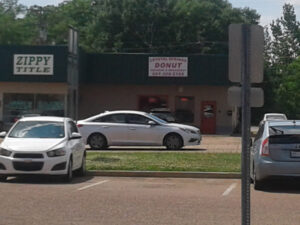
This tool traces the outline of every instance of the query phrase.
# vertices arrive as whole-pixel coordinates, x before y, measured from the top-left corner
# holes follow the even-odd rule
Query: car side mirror
[[[149,123],[148,124],[152,126],[158,125],[157,124],[157,123],[151,120],[147,122]]]
[[[7,132],[3,131],[4,132],[0,132],[0,138],[5,138],[7,134]]]
[[[80,133],[73,132],[70,137],[69,139],[71,140],[72,139],[81,139],[81,137],[82,137]]]

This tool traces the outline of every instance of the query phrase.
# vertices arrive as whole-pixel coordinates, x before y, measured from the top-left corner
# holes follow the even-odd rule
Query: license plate
[[[291,151],[291,157],[295,157],[296,159],[296,157],[300,157],[300,151]]]

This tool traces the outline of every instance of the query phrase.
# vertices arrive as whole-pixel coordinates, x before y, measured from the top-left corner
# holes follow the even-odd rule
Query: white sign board
[[[149,57],[149,71],[148,76],[151,77],[187,77],[188,75],[188,57]]]
[[[52,55],[41,55],[35,54],[37,55],[27,54],[15,54],[14,57],[14,69],[13,74],[16,75],[53,75],[54,56]]]

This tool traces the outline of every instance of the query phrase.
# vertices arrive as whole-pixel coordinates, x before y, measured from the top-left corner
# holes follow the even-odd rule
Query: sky
[[[246,7],[257,10],[257,11],[261,16],[260,24],[264,26],[269,24],[274,20],[282,16],[282,7],[285,3],[289,3],[293,5],[294,5],[296,16],[297,14],[297,20],[300,21],[300,0],[227,0],[235,7],[241,8]],[[62,0],[19,0],[19,3],[26,5],[26,6],[37,5],[43,6],[48,5],[57,5],[62,2],[64,1]]]

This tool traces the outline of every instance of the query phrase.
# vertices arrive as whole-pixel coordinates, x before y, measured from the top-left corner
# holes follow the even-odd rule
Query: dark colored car
[[[171,113],[170,109],[166,108],[154,108],[150,110],[150,114],[151,114],[158,117],[163,120],[169,123],[177,122],[176,121],[176,120],[172,113]]]

